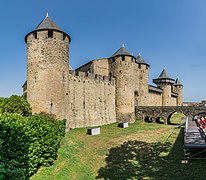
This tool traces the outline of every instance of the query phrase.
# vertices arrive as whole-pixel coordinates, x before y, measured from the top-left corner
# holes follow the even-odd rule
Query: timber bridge
[[[171,123],[170,119],[172,115],[176,112],[182,113],[186,116],[192,117],[196,115],[197,114],[205,112],[206,114],[206,107],[202,106],[136,106],[135,108],[135,112],[136,118],[142,119],[146,121],[148,121],[159,122],[161,118],[163,118],[165,124],[169,124]]]

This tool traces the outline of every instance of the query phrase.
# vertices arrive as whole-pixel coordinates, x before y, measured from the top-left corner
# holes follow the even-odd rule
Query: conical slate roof
[[[62,31],[60,29],[56,24],[48,15],[47,13],[47,15],[40,23],[35,29],[35,30],[50,29]]]
[[[175,82],[175,85],[182,85],[182,84],[179,79],[178,77]]]
[[[111,57],[120,56],[125,55],[130,56],[134,56],[132,54],[128,52],[126,48],[123,46],[115,52]]]
[[[157,79],[171,79],[167,73],[165,69],[163,69],[163,70]]]
[[[147,64],[143,58],[140,53],[139,54],[136,59],[139,64],[144,64],[149,66],[149,64]]]
[[[25,37],[25,41],[27,44],[27,37],[32,33],[43,30],[53,30],[58,31],[62,33],[69,38],[69,42],[71,42],[71,39],[69,35],[61,30],[56,24],[48,15],[48,12],[46,16],[43,20],[42,20],[38,26],[31,32],[28,33]]]
[[[170,83],[174,84],[174,79],[170,78],[165,69],[163,69],[163,70],[157,79],[153,79],[153,82],[157,84],[158,83]]]

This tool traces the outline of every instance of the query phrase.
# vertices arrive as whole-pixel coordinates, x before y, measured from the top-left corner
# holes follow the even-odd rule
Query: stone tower
[[[47,15],[35,29],[31,32],[26,35],[25,40],[27,47],[27,100],[31,105],[33,113],[46,112],[44,113],[55,114],[57,118],[64,118],[64,107],[65,86],[67,81],[69,65],[69,50],[70,36],[61,30],[53,21],[47,14]]]
[[[157,79],[153,79],[153,81],[156,85],[157,83],[157,87],[163,90],[162,95],[162,106],[170,106],[171,98],[172,86],[174,83],[174,79],[170,78],[165,69],[163,69],[163,70]]]
[[[173,85],[173,91],[177,93],[178,94],[177,101],[177,106],[182,106],[183,104],[183,86],[179,79],[177,78],[174,84]]]
[[[138,84],[138,65],[136,62],[136,58],[126,50],[127,49],[123,46],[117,51],[109,58],[109,68],[110,76],[115,78],[115,83],[116,81],[115,88],[115,96],[116,110],[116,114],[117,122],[123,122],[125,121],[130,122],[135,120],[134,108],[134,88],[135,84]]]
[[[139,76],[139,88],[138,86],[139,92],[138,91],[139,95],[139,99],[140,97],[138,105],[140,106],[144,106],[147,101],[148,89],[148,72],[150,65],[149,67],[149,63],[148,65],[143,58],[140,53],[139,54],[136,59],[137,62],[139,67],[138,66]]]

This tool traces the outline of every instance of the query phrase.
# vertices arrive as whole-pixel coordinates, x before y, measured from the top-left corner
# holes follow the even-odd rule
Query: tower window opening
[[[139,64],[139,69],[141,69],[141,64]]]
[[[62,82],[65,82],[66,80],[65,70],[64,72],[63,70],[62,78]]]
[[[125,61],[125,56],[122,56],[122,61]]]
[[[136,91],[134,92],[135,96],[139,96],[139,95],[138,91]]]
[[[37,38],[37,32],[33,32],[33,35],[36,40]]]
[[[35,72],[34,79],[36,83],[37,81],[37,72]]]
[[[63,34],[63,40],[67,39],[66,38],[66,34]]]
[[[53,107],[53,103],[51,98],[51,104],[50,102],[51,109]]]
[[[85,101],[83,101],[83,109],[85,109]]]
[[[54,111],[53,110],[53,102],[51,98],[50,107],[50,112]]]
[[[52,30],[48,30],[48,38],[53,38],[53,31]]]
[[[109,73],[109,80],[113,79],[112,78],[112,73]]]

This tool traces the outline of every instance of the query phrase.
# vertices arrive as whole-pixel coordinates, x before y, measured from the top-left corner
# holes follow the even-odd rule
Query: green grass
[[[101,135],[91,136],[86,134],[87,129],[85,128],[75,129],[68,132],[62,141],[62,145],[58,152],[58,158],[51,167],[46,167],[40,168],[37,174],[33,175],[32,180],[70,180],[111,179],[117,180],[122,179],[202,179],[203,175],[200,170],[204,171],[204,161],[190,161],[190,163],[182,165],[181,161],[183,157],[182,144],[182,130],[170,125],[147,123],[137,120],[134,124],[129,124],[129,128],[123,129],[117,127],[117,124],[106,125],[101,127]],[[178,114],[173,116],[172,122],[180,122],[181,116]]]

